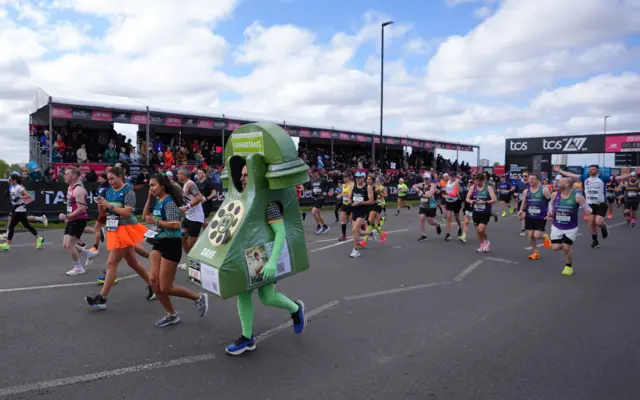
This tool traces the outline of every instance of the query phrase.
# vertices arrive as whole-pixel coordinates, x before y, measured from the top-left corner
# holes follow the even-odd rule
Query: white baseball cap
[[[433,177],[428,173],[424,173],[423,175],[423,179],[430,179]]]

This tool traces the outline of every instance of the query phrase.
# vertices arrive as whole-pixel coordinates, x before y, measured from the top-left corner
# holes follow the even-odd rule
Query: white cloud
[[[604,63],[610,68],[618,64],[617,58],[611,58],[611,49],[602,45],[629,33],[640,32],[640,7],[632,0],[621,0],[614,3],[608,0],[539,0],[535,1],[505,0],[495,14],[484,21],[465,36],[453,36],[443,43],[428,64],[427,84],[430,89],[441,92],[477,92],[493,95],[510,94],[533,88],[539,88],[551,83],[557,77],[578,77],[601,70]],[[624,51],[618,47],[617,55]]]
[[[54,92],[58,89],[144,98],[158,105],[202,109],[231,114],[258,114],[286,120],[367,131],[378,130],[380,83],[380,23],[394,17],[368,11],[348,32],[336,32],[330,39],[322,40],[322,34],[298,25],[267,25],[257,20],[245,28],[243,42],[233,45],[220,35],[217,25],[234,14],[237,0],[219,0],[213,8],[208,0],[195,0],[182,3],[168,0],[56,0],[54,10],[32,7],[34,3],[21,1],[22,19],[10,20],[0,12],[0,136],[3,142],[0,158],[24,162],[29,155],[26,140],[28,104],[37,85]],[[450,6],[471,2],[482,19],[472,31],[447,38],[420,38],[412,25],[397,22],[385,29],[385,47],[392,50],[385,58],[385,110],[386,132],[481,144],[483,157],[502,162],[505,137],[601,132],[603,115],[612,115],[608,122],[610,132],[637,128],[640,78],[636,72],[616,73],[620,70],[638,71],[638,50],[626,44],[625,36],[640,30],[640,8],[629,0],[541,0],[531,1],[517,0],[491,1],[453,0]],[[101,35],[92,34],[92,28],[81,21],[54,20],[55,9],[70,10],[104,19],[110,27]],[[370,54],[363,62],[357,57],[368,44]],[[559,79],[577,83],[558,87]],[[421,58],[423,65],[407,64]],[[220,100],[230,93],[234,101]],[[404,58],[393,58],[399,50]]]
[[[491,8],[487,6],[483,6],[483,7],[476,8],[473,13],[474,18],[480,19],[484,19],[490,16],[492,12],[492,8]]]

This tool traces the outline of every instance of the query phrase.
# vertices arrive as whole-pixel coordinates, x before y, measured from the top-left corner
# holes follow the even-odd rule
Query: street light
[[[381,170],[384,172],[385,168],[384,166],[383,147],[383,97],[384,75],[384,28],[389,25],[393,24],[393,21],[386,21],[381,24],[381,70],[380,93],[380,156],[379,158]],[[372,158],[375,167],[375,150]]]

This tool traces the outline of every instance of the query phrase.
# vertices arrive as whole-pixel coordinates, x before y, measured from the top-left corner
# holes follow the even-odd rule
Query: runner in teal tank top
[[[486,184],[484,174],[477,174],[475,178],[475,184],[469,188],[466,199],[466,201],[473,206],[473,221],[476,228],[477,235],[480,246],[475,252],[490,252],[491,245],[486,232],[486,228],[492,215],[492,205],[498,201],[493,187]]]
[[[544,239],[544,248],[551,248],[551,242],[549,236],[545,233],[546,227],[546,218],[548,210],[548,204],[551,194],[548,188],[542,185],[537,174],[533,173],[528,177],[529,187],[523,193],[521,207],[519,211],[520,217],[525,219],[525,227],[533,252],[529,257],[530,260],[539,260],[540,256],[537,244],[537,240]]]

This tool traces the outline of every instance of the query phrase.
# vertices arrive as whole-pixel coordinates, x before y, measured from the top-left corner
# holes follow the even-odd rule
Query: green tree
[[[500,166],[500,163],[499,162],[495,162],[494,161],[493,166]]]
[[[0,177],[5,177],[8,172],[10,168],[9,164],[5,161],[1,159],[0,160]]]

